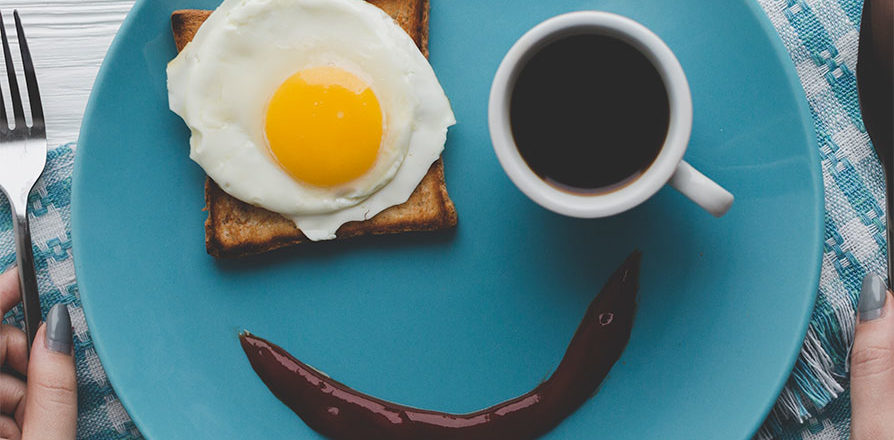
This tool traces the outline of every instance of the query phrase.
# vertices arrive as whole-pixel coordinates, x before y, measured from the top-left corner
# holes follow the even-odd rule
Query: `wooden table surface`
[[[47,126],[48,143],[52,146],[76,140],[87,100],[95,77],[107,49],[125,16],[133,4],[132,0],[1,0],[0,7],[7,33],[15,45],[15,32],[12,11],[17,9],[22,20],[37,72]],[[5,96],[9,96],[5,67],[0,67],[1,77],[0,86]],[[14,61],[19,63],[18,50],[14,47]]]

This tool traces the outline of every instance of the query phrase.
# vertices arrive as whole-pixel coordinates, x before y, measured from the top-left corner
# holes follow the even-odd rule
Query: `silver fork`
[[[46,163],[47,147],[44,119],[35,71],[18,12],[14,10],[14,16],[25,79],[31,111],[32,125],[27,127],[24,109],[5,28],[0,13],[0,32],[13,110],[13,124],[10,129],[1,89],[0,94],[0,188],[6,195],[11,207],[16,245],[16,258],[24,310],[26,331],[29,353],[36,332],[41,321],[41,312],[27,211],[29,193],[42,173]]]

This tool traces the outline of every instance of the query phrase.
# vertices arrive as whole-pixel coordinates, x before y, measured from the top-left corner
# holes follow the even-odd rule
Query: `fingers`
[[[21,301],[19,289],[18,273],[15,267],[12,267],[4,273],[0,275],[0,315],[4,315],[18,303]]]
[[[894,411],[894,301],[890,292],[887,292],[884,282],[880,277],[870,274],[864,280],[858,308],[860,321],[857,326],[851,356],[852,439],[859,440],[894,439],[894,421],[890,418]]]
[[[21,439],[20,424],[13,418],[18,414],[20,423],[22,420],[26,385],[19,379],[7,374],[0,374],[0,414],[0,438],[4,439],[17,440]],[[15,327],[7,325],[0,325],[0,365],[7,365],[14,370],[24,374],[28,365],[27,341],[23,332]],[[0,275],[0,316],[4,315],[20,301],[18,277],[14,267]]]
[[[21,440],[20,426],[13,417],[18,413],[20,423],[23,415],[25,390],[26,386],[22,381],[10,375],[0,373],[0,414],[0,439]],[[27,341],[23,332],[15,327],[0,324],[0,365],[6,365],[19,372],[24,374],[26,370],[28,361],[27,348]],[[0,275],[0,316],[4,315],[20,301],[18,277],[14,267]]]
[[[56,304],[48,314],[46,323],[38,330],[32,349],[28,367],[28,375],[23,426],[23,439],[48,439],[73,440],[76,434],[77,416],[77,385],[74,360],[72,354],[72,332],[67,307],[62,304]]]
[[[0,413],[5,416],[12,417],[19,425],[23,422],[24,408],[24,399],[26,391],[26,384],[21,380],[6,374],[0,374]]]
[[[0,327],[0,365],[7,365],[19,373],[26,374],[28,360],[27,345],[27,340],[25,334],[18,328],[8,325],[2,324]]]
[[[21,440],[21,433],[18,426],[14,420],[6,416],[0,416],[0,439],[9,440]]]

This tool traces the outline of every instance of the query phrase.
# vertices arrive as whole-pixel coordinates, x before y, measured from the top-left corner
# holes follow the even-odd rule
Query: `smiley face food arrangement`
[[[172,14],[172,26],[179,53],[167,69],[170,108],[190,127],[190,157],[209,175],[206,184],[206,249],[215,257],[239,257],[302,243],[376,234],[445,229],[456,225],[456,212],[446,191],[441,155],[449,127],[456,123],[450,104],[427,60],[429,0],[225,0],[216,11],[178,10]],[[251,366],[270,391],[316,431],[332,439],[530,439],[545,434],[592,397],[626,347],[635,314],[640,255],[635,251],[614,273],[587,309],[558,367],[548,379],[526,394],[469,414],[453,414],[395,404],[357,391],[296,359],[278,345],[244,331],[238,338]]]

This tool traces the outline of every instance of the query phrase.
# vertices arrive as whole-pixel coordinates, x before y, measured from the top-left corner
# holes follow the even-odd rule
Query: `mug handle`
[[[714,216],[719,218],[728,212],[734,200],[734,196],[728,191],[697,170],[685,161],[681,161],[678,165],[668,184]]]

